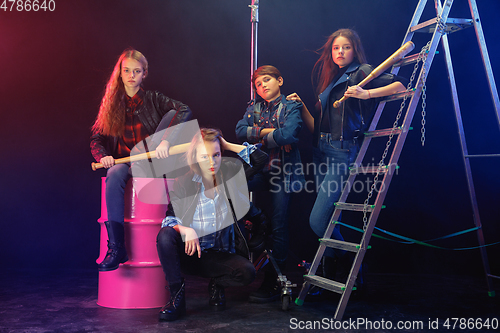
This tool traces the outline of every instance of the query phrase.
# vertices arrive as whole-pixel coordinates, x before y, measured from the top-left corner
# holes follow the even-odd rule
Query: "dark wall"
[[[89,151],[90,128],[95,118],[106,81],[119,54],[130,46],[146,54],[150,65],[150,74],[145,83],[146,89],[158,90],[189,105],[202,126],[218,126],[229,140],[235,140],[234,127],[242,115],[250,96],[250,0],[184,1],[56,1],[55,12],[12,12],[0,10],[0,83],[3,147],[0,249],[2,266],[12,268],[35,267],[93,268],[98,254],[99,227],[96,221],[100,214],[100,178],[106,173],[90,171],[92,157]],[[419,108],[399,163],[401,167],[391,186],[378,227],[417,239],[429,239],[473,227],[472,215],[442,52],[435,57],[427,84],[426,142],[421,147]],[[315,98],[310,79],[311,69],[318,57],[315,52],[331,32],[343,27],[353,28],[360,33],[370,64],[378,65],[399,47],[418,1],[382,0],[369,1],[285,0],[262,1],[260,5],[258,65],[273,64],[281,70],[285,81],[282,93],[298,92],[312,110]],[[449,36],[470,153],[499,153],[498,123],[493,112],[473,28]],[[446,251],[373,239],[369,258],[373,271],[482,273],[478,251]],[[497,159],[472,161],[477,194],[487,243],[500,241],[497,208],[500,184]],[[295,196],[292,207],[290,259],[293,264],[303,259],[311,260],[317,248],[316,237],[309,228],[308,216],[315,197],[303,192]],[[499,49],[496,40],[500,25],[496,19],[500,6],[497,1],[478,1],[479,9],[494,73],[500,76]],[[477,246],[474,233],[437,244],[451,248]],[[311,136],[304,128],[300,145],[304,163],[311,163]],[[470,17],[467,5],[462,1],[456,1],[450,17]],[[426,44],[430,36],[421,34],[415,38],[416,52]],[[498,246],[488,249],[492,262],[498,261],[500,252]],[[424,19],[434,17],[430,3]],[[346,222],[359,225],[359,217]],[[355,232],[345,231],[347,237],[357,236]],[[391,125],[394,111],[387,120]]]

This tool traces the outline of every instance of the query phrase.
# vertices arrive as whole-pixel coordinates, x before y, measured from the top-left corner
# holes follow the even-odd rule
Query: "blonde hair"
[[[201,174],[201,170],[199,165],[197,161],[197,152],[199,145],[205,142],[217,142],[221,144],[220,138],[222,138],[222,134],[220,130],[212,128],[201,128],[200,130],[193,138],[186,154],[187,163],[192,171],[199,175]],[[223,150],[222,145],[221,147],[221,154]]]
[[[148,64],[147,60],[143,54],[136,50],[130,49],[124,51],[120,56],[106,85],[105,91],[96,120],[92,128],[93,133],[112,136],[120,136],[124,133],[126,101],[125,94],[125,88],[121,76],[122,63],[124,59],[128,58],[136,60],[142,65],[144,72],[144,79],[148,73]]]

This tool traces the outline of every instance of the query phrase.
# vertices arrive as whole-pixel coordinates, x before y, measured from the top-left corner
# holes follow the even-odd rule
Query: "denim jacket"
[[[267,143],[267,149],[280,149],[281,170],[284,176],[285,192],[295,192],[299,191],[304,187],[305,181],[300,154],[297,144],[299,139],[299,135],[303,122],[301,116],[302,103],[286,100],[285,96],[281,95],[281,104],[276,114],[279,126],[264,139]],[[254,126],[254,118],[260,114],[263,103],[252,100],[249,104],[243,118],[236,124],[236,134],[238,139],[242,142],[256,143],[260,141],[258,135],[254,135],[251,130]],[[280,147],[291,144],[292,149],[289,153]]]

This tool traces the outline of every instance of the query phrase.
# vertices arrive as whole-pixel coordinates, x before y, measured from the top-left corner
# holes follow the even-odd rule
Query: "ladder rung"
[[[312,284],[331,291],[334,292],[341,294],[344,292],[345,288],[345,284],[337,282],[337,281],[330,280],[323,277],[312,275],[304,275],[304,280],[309,282]]]
[[[378,165],[376,166],[357,166],[349,168],[350,170],[350,174],[383,174],[388,173],[389,169],[387,165],[382,166],[379,172],[379,167]]]
[[[387,96],[380,99],[380,101],[392,101],[402,99],[406,97],[407,98],[412,97],[415,92],[415,88],[414,88],[407,91],[403,92]]]
[[[326,246],[332,248],[344,250],[352,252],[358,252],[360,245],[356,243],[353,243],[337,240],[325,238],[320,238],[320,242]]]
[[[444,32],[448,34],[470,27],[474,24],[472,19],[467,19],[447,18]],[[410,28],[410,32],[434,33],[437,23],[437,18],[434,18],[427,21],[421,23]]]
[[[336,209],[352,211],[364,211],[365,207],[365,205],[363,204],[355,204],[349,203],[337,202],[335,203]],[[375,205],[368,205],[367,204],[366,209],[367,212],[371,212],[375,207]],[[382,208],[385,208],[383,205]]]
[[[474,155],[465,155],[464,157],[468,158],[479,157],[500,157],[500,154],[476,154]]]
[[[365,137],[377,137],[390,136],[391,134],[392,133],[396,135],[399,135],[401,132],[401,127],[397,127],[393,132],[393,129],[392,128],[388,129],[382,129],[368,132],[364,133]]]

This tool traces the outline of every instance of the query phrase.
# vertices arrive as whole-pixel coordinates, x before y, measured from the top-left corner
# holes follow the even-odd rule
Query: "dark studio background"
[[[94,268],[99,246],[100,179],[106,172],[90,170],[92,159],[89,148],[90,128],[96,116],[106,81],[120,53],[129,46],[142,51],[149,61],[150,73],[145,82],[145,89],[157,90],[190,106],[200,125],[220,127],[229,140],[235,140],[234,127],[243,114],[250,95],[250,0],[116,1],[57,1],[55,12],[0,12],[0,84],[2,125],[2,157],[0,254],[2,269]],[[435,57],[427,82],[426,145],[420,145],[420,106],[399,162],[401,168],[392,183],[377,227],[420,240],[433,238],[474,227],[444,60],[442,52]],[[328,35],[339,28],[348,27],[359,31],[370,64],[378,65],[399,47],[418,1],[382,0],[263,0],[260,4],[258,42],[258,65],[274,64],[284,76],[283,94],[298,92],[312,111],[315,100],[310,78],[311,69],[318,57],[315,53]],[[500,153],[499,129],[486,83],[474,30],[470,29],[449,36],[469,150],[473,154]],[[372,249],[366,257],[371,272],[483,274],[479,250],[465,251],[437,250],[415,245],[405,245],[372,238]],[[472,160],[476,190],[487,244],[500,241],[498,212],[499,194],[498,158]],[[302,192],[294,197],[291,207],[290,232],[290,268],[304,259],[311,261],[317,248],[317,238],[310,229],[307,219],[315,197]],[[500,1],[478,0],[479,11],[495,76],[500,77],[499,47],[497,41],[500,25],[496,17],[500,12]],[[435,244],[451,248],[477,246],[475,232]],[[300,144],[303,162],[311,162],[311,136],[304,127]],[[450,17],[470,18],[466,1],[456,0]],[[500,249],[498,245],[487,248],[494,274],[498,263]],[[427,42],[431,35],[418,35],[414,40],[417,53]],[[429,2],[424,20],[435,16]],[[346,222],[360,226],[360,217]],[[357,236],[354,232],[344,231],[346,238]],[[408,76],[408,68],[400,73]],[[387,121],[392,124],[393,112]]]

